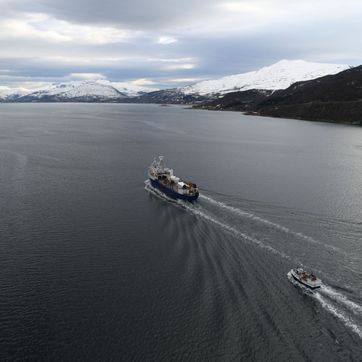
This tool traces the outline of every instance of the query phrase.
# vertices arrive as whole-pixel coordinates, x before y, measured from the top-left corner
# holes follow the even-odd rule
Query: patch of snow
[[[292,84],[296,82],[309,80],[324,76],[338,73],[351,67],[345,64],[330,64],[309,62],[301,60],[282,60],[272,65],[264,67],[258,70],[224,77],[214,80],[202,81],[180,89],[186,94],[194,94],[205,95],[218,93],[223,94],[235,91],[241,91],[253,89],[275,90],[288,88]]]
[[[111,82],[112,86],[121,92],[127,94],[127,96],[131,97],[135,97],[141,95],[141,94],[159,90],[158,88],[153,88],[137,85],[131,83],[125,82]]]
[[[40,99],[46,96],[55,96],[60,97],[64,99],[68,99],[84,97],[94,97],[108,99],[118,99],[126,96],[127,95],[120,92],[110,84],[110,82],[99,80],[93,81],[74,81],[62,83],[55,83],[49,86],[35,92],[29,94],[31,97]]]
[[[6,86],[0,86],[0,100],[11,100],[23,96],[28,96],[36,100],[41,100],[42,98],[55,97],[62,99],[90,98],[102,100],[115,100],[128,97],[135,97],[148,92],[157,90],[159,89],[141,86],[126,82],[113,82],[101,79],[94,80],[89,80],[73,81],[58,83],[52,83],[35,89],[13,88]]]

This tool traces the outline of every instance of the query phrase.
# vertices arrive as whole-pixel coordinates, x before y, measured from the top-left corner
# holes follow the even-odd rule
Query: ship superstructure
[[[173,199],[180,199],[189,201],[193,201],[197,199],[199,195],[197,185],[189,181],[185,181],[174,175],[173,169],[166,167],[163,156],[159,156],[159,159],[154,159],[152,163],[148,169],[148,174],[151,185]]]

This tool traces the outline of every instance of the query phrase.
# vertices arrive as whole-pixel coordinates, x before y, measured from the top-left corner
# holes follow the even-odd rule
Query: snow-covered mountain
[[[107,80],[95,80],[73,81],[48,85],[42,88],[24,93],[24,89],[11,91],[8,87],[0,86],[0,101],[31,102],[118,102],[151,103],[169,103],[190,104],[203,102],[231,92],[251,90],[276,90],[285,89],[295,82],[309,80],[324,76],[338,73],[351,67],[344,64],[334,64],[314,63],[301,60],[282,60],[270,66],[264,67],[258,70],[245,73],[227,76],[219,79],[203,81],[185,87],[155,91],[155,90],[125,82],[111,82]]]
[[[119,91],[110,84],[103,81],[99,81],[74,81],[70,82],[53,84],[44,88],[21,97],[17,100],[28,101],[115,101],[127,97],[126,94]]]
[[[15,98],[18,98],[28,93],[22,89],[14,89],[6,87],[1,87],[0,85],[0,101],[11,100]]]
[[[23,90],[0,89],[0,101],[36,102],[55,102],[60,101],[67,102],[71,101],[94,102],[115,102],[125,100],[131,97],[135,97],[144,93],[147,88],[124,82],[112,82],[105,80],[86,80],[84,81],[74,81],[59,83],[54,83],[35,90],[29,91],[27,92]]]
[[[282,60],[272,65],[264,67],[258,70],[240,74],[232,75],[213,80],[202,81],[182,88],[182,92],[186,94],[213,95],[211,94],[224,94],[236,91],[242,91],[254,89],[272,90],[285,89],[295,82],[309,80],[324,76],[338,73],[351,67],[344,64],[334,64],[316,63],[299,60]]]

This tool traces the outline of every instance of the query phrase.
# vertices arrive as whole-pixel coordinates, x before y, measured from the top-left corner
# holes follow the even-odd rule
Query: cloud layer
[[[217,0],[167,0],[107,0],[102,2],[94,0],[35,0],[31,2],[24,0],[0,0],[0,87],[22,87],[26,84],[91,78],[104,79],[121,82],[127,81],[153,87],[172,87],[203,79],[252,70],[284,58],[337,63],[347,63],[354,65],[362,63],[362,49],[360,45],[362,2],[355,0],[347,0],[342,3],[337,0],[269,0],[241,0],[237,1]]]

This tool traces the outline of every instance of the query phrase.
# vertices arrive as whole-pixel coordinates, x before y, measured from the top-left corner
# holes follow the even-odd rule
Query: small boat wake
[[[362,320],[362,306],[350,300],[344,295],[334,290],[332,287],[322,284],[320,288],[313,290],[301,284],[293,278],[291,271],[286,274],[288,278],[293,285],[301,290],[305,294],[310,296],[320,303],[325,310],[341,321],[351,330],[361,338],[362,338],[362,328],[361,324]]]
[[[331,287],[325,285],[321,285],[320,292],[325,295],[337,302],[343,305],[347,308],[354,314],[360,316],[362,316],[362,306],[350,300],[344,295],[336,291]]]
[[[349,328],[361,338],[362,338],[362,329],[361,325],[356,322],[348,313],[338,306],[336,306],[329,301],[323,296],[321,295],[322,291],[320,292],[315,292],[313,296],[316,300],[320,302],[323,308],[329,312],[334,316],[340,320]]]
[[[213,199],[211,197],[200,194],[199,198],[201,202],[195,204],[185,201],[172,199],[167,196],[157,189],[153,188],[149,181],[145,180],[145,188],[149,193],[186,211],[191,213],[197,217],[218,227],[244,242],[255,245],[265,250],[281,257],[295,264],[304,266],[295,255],[291,256],[273,246],[269,245],[265,237],[261,240],[242,231],[237,228],[234,223],[230,224],[212,210],[209,210],[202,201],[217,207],[220,212],[228,211],[238,217],[264,224],[285,234],[289,234],[323,248],[338,254],[344,252],[339,249],[321,242],[301,233],[293,231],[286,227],[270,221],[261,217]],[[287,275],[289,280],[304,293],[312,297],[328,312],[345,324],[345,325],[362,339],[362,306],[355,302],[349,299],[343,294],[323,283],[318,289],[312,290],[296,281],[289,272]]]

